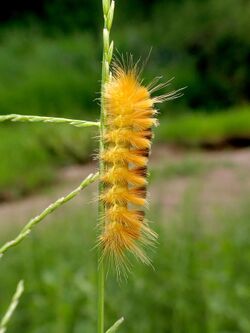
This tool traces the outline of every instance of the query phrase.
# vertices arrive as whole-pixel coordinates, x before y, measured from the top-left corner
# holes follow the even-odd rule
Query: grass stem
[[[7,326],[19,302],[21,296],[24,290],[24,285],[23,281],[20,281],[17,286],[17,288],[15,294],[14,294],[10,304],[5,314],[0,322],[0,333],[2,333],[6,332]]]
[[[51,117],[43,116],[23,115],[15,114],[11,114],[9,115],[4,115],[0,116],[0,122],[8,121],[17,122],[37,122],[52,123],[56,123],[69,124],[76,127],[88,127],[95,126],[99,127],[100,126],[99,122],[86,121],[82,120],[63,118]]]
[[[104,88],[105,84],[109,79],[110,72],[109,67],[112,58],[113,48],[113,41],[110,45],[110,30],[111,30],[114,13],[114,8],[115,2],[108,0],[103,0],[104,29],[103,30],[103,46],[102,69],[101,94],[101,102],[100,125],[100,136],[99,153],[101,157],[104,150],[105,115],[104,96]],[[97,333],[104,333],[104,312],[105,290],[105,267],[103,260],[101,259],[102,255],[102,250],[99,246],[98,253],[98,278],[97,276],[98,284],[97,286],[98,290],[98,324]],[[99,199],[99,216],[99,221],[103,221],[101,227],[102,229],[105,225],[105,219],[103,218],[105,215],[105,207],[102,201]],[[101,158],[100,159],[99,166],[100,178],[101,178],[105,169],[105,166]],[[104,190],[104,185],[100,180],[99,185],[99,198],[100,198]]]
[[[65,203],[72,199],[78,194],[85,188],[92,183],[100,176],[97,172],[95,175],[91,174],[85,178],[83,182],[74,190],[66,196],[59,199],[53,203],[48,207],[40,214],[30,220],[24,227],[18,235],[17,237],[10,241],[6,243],[1,247],[0,248],[0,259],[6,251],[15,246],[24,240],[30,233],[34,226],[41,222],[46,216],[50,214]]]

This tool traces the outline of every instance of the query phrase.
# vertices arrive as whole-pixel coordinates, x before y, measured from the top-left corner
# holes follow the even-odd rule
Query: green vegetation
[[[211,171],[219,166],[229,168],[235,168],[234,164],[227,161],[207,161],[203,158],[197,154],[190,153],[188,157],[183,158],[179,161],[174,162],[170,160],[166,163],[160,165],[156,167],[152,167],[149,176],[149,182],[156,181],[160,181],[163,179],[167,180],[172,178],[181,177],[186,177],[202,175]]]
[[[100,70],[94,38],[88,33],[80,33],[55,39],[43,36],[38,31],[13,29],[1,34],[0,57],[0,115],[14,113],[19,114],[67,116],[73,118],[96,120],[97,116],[96,110],[98,105],[92,101],[98,96],[92,92],[99,91],[98,74]],[[55,170],[58,166],[73,163],[81,163],[90,158],[90,153],[94,151],[96,143],[93,139],[96,135],[95,131],[87,130],[73,129],[63,125],[56,126],[50,125],[25,125],[0,123],[0,154],[1,158],[0,169],[0,199],[9,199],[20,196],[33,190],[37,187],[55,180]]]
[[[250,107],[241,107],[243,108],[233,109],[229,111],[209,114],[210,113],[190,113],[185,115],[169,118],[163,118],[161,125],[157,130],[156,140],[162,142],[166,142],[188,146],[198,147],[201,146],[219,146],[225,144],[232,139],[244,139],[249,141],[250,137]]]
[[[149,78],[156,73],[163,75],[167,78],[176,77],[175,87],[189,86],[189,93],[181,100],[184,105],[193,108],[203,108],[208,109],[227,108],[231,106],[249,102],[249,66],[250,44],[248,31],[250,31],[250,2],[235,0],[168,0],[123,0],[117,5],[114,32],[114,39],[120,52],[131,51],[137,56],[146,58],[151,46],[154,47],[149,63]],[[88,66],[93,60],[93,55],[99,47],[101,38],[100,30],[101,14],[101,0],[39,0],[35,2],[29,1],[22,3],[18,0],[14,0],[2,9],[1,17],[5,18],[5,29],[8,35],[10,27],[23,28],[36,28],[48,36],[53,37],[53,44],[57,42],[58,35],[69,34],[81,31],[87,32],[90,37],[90,43],[81,43],[80,49],[88,59]],[[88,100],[92,95],[93,90],[89,90]],[[77,83],[74,78],[73,84]],[[81,75],[85,75],[82,70]]]
[[[0,34],[1,43],[0,48],[0,114],[15,113],[20,114],[49,115],[92,120],[97,120],[98,102],[92,102],[99,95],[92,92],[99,92],[100,49],[97,37],[90,32],[77,32],[66,35],[44,35],[39,27],[31,29],[8,28]],[[1,156],[0,171],[0,200],[14,198],[29,192],[40,186],[55,180],[55,170],[59,166],[71,163],[81,163],[88,159],[96,144],[95,140],[91,140],[96,133],[64,126],[42,125],[15,125],[7,124],[0,124],[0,152]],[[225,143],[232,138],[250,139],[250,115],[249,106],[230,109],[219,113],[188,112],[185,116],[181,110],[186,110],[187,100],[195,91],[194,86],[189,81],[187,72],[190,68],[183,69],[179,63],[174,65],[170,62],[161,62],[159,57],[153,52],[145,73],[150,81],[155,71],[166,75],[166,79],[174,75],[178,78],[175,86],[179,87],[188,85],[185,95],[178,101],[168,105],[169,116],[161,118],[161,125],[156,131],[156,141],[195,147],[220,145]],[[131,36],[125,28],[124,33],[119,30],[120,35],[115,36],[121,51],[124,45],[120,45],[122,40],[127,48],[135,47],[135,53],[139,53],[141,30],[136,29]],[[174,40],[169,40],[171,46]],[[73,144],[77,139],[78,145]],[[157,46],[158,52],[162,49]]]
[[[183,197],[181,206],[177,213],[167,221],[160,207],[155,207],[155,211],[150,214],[150,219],[156,222],[154,226],[160,233],[159,244],[152,255],[155,269],[135,264],[128,282],[117,283],[114,277],[110,278],[108,285],[107,298],[107,323],[111,324],[122,314],[126,319],[118,332],[138,333],[138,326],[142,332],[149,333],[155,332],[162,333],[207,333],[230,332],[248,333],[250,329],[249,313],[250,309],[249,299],[250,295],[249,282],[250,267],[249,262],[250,251],[249,238],[250,227],[249,222],[250,214],[249,203],[243,197],[236,209],[219,209],[215,215],[212,228],[196,203],[200,192],[193,188],[188,190]],[[6,254],[1,261],[1,274],[0,281],[1,287],[0,312],[4,311],[19,278],[24,278],[26,283],[26,290],[19,307],[9,326],[9,332],[24,331],[28,333],[42,333],[95,332],[95,298],[96,264],[95,251],[90,250],[94,245],[96,237],[95,232],[96,211],[85,205],[79,212],[72,212],[69,207],[55,215],[46,226],[38,226],[30,238],[16,249]],[[1,243],[17,232],[10,226],[5,232],[1,232]]]
[[[160,236],[159,245],[152,255],[156,270],[136,264],[126,286],[117,284],[115,278],[109,279],[106,302],[107,323],[113,324],[122,313],[127,319],[119,332],[168,333],[250,333],[250,291],[249,284],[250,264],[249,223],[250,213],[249,196],[238,195],[236,206],[220,208],[218,204],[206,215],[203,205],[196,204],[202,195],[199,185],[185,194],[178,211],[166,219],[164,206],[155,208],[148,218],[155,221]],[[113,35],[119,50],[133,50],[134,55],[141,55],[146,45],[151,46],[154,39],[155,49],[145,72],[146,82],[157,72],[163,75],[165,81],[175,75],[174,87],[189,86],[185,96],[175,103],[168,117],[161,117],[161,126],[156,131],[156,142],[192,147],[215,147],[229,145],[235,140],[250,144],[249,73],[250,43],[248,37],[250,4],[245,1],[227,0],[219,2],[215,0],[156,0],[152,1],[136,0],[122,2],[118,12],[119,22]],[[98,17],[101,7],[100,0],[53,0],[47,0],[18,7],[8,2],[0,17],[5,23],[0,29],[0,114],[12,113],[50,115],[95,120],[97,116],[98,102],[93,103],[100,88],[99,80],[101,52],[98,19],[93,20],[93,11]],[[85,206],[79,211],[65,210],[49,220],[54,225],[40,226],[17,251],[11,251],[1,259],[1,283],[0,313],[4,312],[18,279],[26,279],[27,290],[8,332],[47,333],[94,332],[96,324],[96,252],[88,250],[94,246],[96,237],[96,222],[95,209]],[[67,126],[0,124],[0,200],[11,199],[27,194],[44,185],[56,181],[58,168],[73,163],[82,163],[89,159],[95,148],[95,131],[71,128]],[[163,179],[185,176],[200,176],[217,166],[216,162],[208,164],[198,159],[188,158],[180,163],[169,163],[152,172],[151,178],[164,186]],[[14,227],[1,226],[0,243],[17,234]],[[208,216],[212,211],[213,223]]]
[[[56,180],[56,172],[59,166],[63,166],[74,163],[83,163],[90,159],[96,148],[96,131],[92,129],[87,129],[73,128],[66,125],[58,125],[46,124],[42,125],[34,124],[13,124],[7,125],[0,124],[0,135],[2,139],[0,143],[0,154],[1,158],[0,169],[0,200],[13,199],[33,191],[38,187],[44,186]]]
[[[74,128],[64,125],[55,126],[51,124],[34,125],[32,124],[0,124],[0,136],[5,139],[0,142],[0,152],[1,156],[0,171],[0,182],[1,186],[0,195],[0,199],[11,199],[22,195],[32,191],[36,188],[47,184],[56,180],[56,171],[58,167],[74,163],[83,163],[91,159],[95,151],[97,143],[96,136],[96,131],[93,129],[86,129]],[[174,117],[161,117],[161,124],[155,131],[156,136],[155,141],[158,142],[179,145],[186,147],[217,147],[229,145],[232,139],[241,139],[250,141],[250,109],[246,107],[238,110],[236,109],[229,111],[210,114],[206,113],[194,114],[190,113]],[[191,159],[186,161],[184,165],[175,165],[169,164],[166,169],[161,171],[161,175],[168,176],[175,173],[184,174],[192,174],[192,171],[207,169],[209,167],[202,162]]]
[[[39,31],[27,30],[11,30],[1,34],[0,57],[0,114],[13,114],[54,115],[67,116],[73,118],[77,116],[84,116],[87,110],[90,115],[96,109],[97,104],[92,101],[98,96],[94,93],[99,91],[98,76],[100,69],[100,65],[98,61],[98,50],[95,40],[92,35],[80,33],[68,36],[57,37],[56,39],[42,36]]]

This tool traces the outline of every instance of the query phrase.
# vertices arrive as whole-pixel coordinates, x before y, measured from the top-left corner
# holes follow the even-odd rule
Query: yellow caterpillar
[[[105,224],[99,239],[101,245],[103,249],[103,255],[114,261],[117,269],[121,266],[128,267],[125,260],[127,251],[133,254],[144,263],[150,263],[143,249],[143,245],[152,244],[157,236],[149,227],[144,218],[144,208],[146,204],[147,167],[152,137],[152,127],[157,124],[155,105],[165,100],[177,97],[176,91],[168,94],[156,97],[151,96],[152,92],[165,86],[165,84],[146,86],[141,84],[136,66],[127,69],[115,64],[111,78],[104,88],[104,101],[106,116],[105,132],[104,136],[105,144],[105,149],[100,158],[104,161],[105,169],[102,180],[105,184],[105,190],[101,198],[105,205]]]

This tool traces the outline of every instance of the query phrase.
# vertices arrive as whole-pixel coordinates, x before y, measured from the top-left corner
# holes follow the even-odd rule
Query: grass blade
[[[34,226],[43,220],[46,216],[50,214],[65,203],[72,199],[77,195],[85,188],[99,178],[99,173],[95,173],[97,174],[91,174],[85,178],[83,182],[74,190],[66,196],[59,199],[53,203],[48,207],[40,214],[34,218],[29,221],[21,231],[16,238],[4,244],[0,249],[0,259],[6,251],[15,246],[25,239],[29,234]]]
[[[116,332],[119,326],[123,323],[124,319],[123,317],[121,318],[117,321],[116,321],[114,325],[105,332],[107,333],[111,333]]]
[[[56,123],[69,124],[76,127],[88,127],[95,126],[99,127],[100,126],[99,122],[95,122],[89,121],[80,120],[64,118],[51,117],[39,116],[25,115],[12,114],[8,115],[4,115],[0,116],[0,122],[9,121],[7,120],[14,122],[37,122],[52,123]]]
[[[0,323],[0,333],[2,333],[6,332],[7,326],[15,310],[18,305],[20,298],[24,290],[24,285],[23,281],[20,281],[17,286],[17,288],[15,293],[12,298],[11,302],[5,314]]]

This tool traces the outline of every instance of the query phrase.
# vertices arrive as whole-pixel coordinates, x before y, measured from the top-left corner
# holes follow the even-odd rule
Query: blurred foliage
[[[200,156],[196,154],[191,154],[185,158],[183,158],[179,161],[172,161],[170,160],[166,163],[161,163],[159,166],[150,168],[149,177],[149,183],[156,181],[162,181],[162,179],[168,180],[169,179],[173,179],[177,177],[186,177],[199,176],[207,173],[213,170],[218,167],[234,168],[233,164],[227,161],[209,161],[209,162],[205,160]]]
[[[187,146],[200,146],[217,144],[235,138],[249,138],[249,108],[244,106],[249,101],[250,63],[250,2],[246,0],[150,0],[118,0],[113,35],[116,45],[120,52],[132,52],[137,57],[147,58],[151,45],[154,47],[145,71],[146,80],[150,80],[156,75],[163,75],[165,80],[175,76],[174,87],[188,86],[183,97],[163,108],[173,109],[168,119],[162,117],[161,125],[156,133],[156,141],[183,144]],[[158,228],[161,235],[160,244],[154,257],[155,271],[135,264],[132,277],[125,286],[121,285],[118,293],[115,279],[110,280],[107,301],[107,319],[110,324],[122,315],[127,319],[120,332],[138,333],[138,326],[143,333],[159,332],[170,333],[209,333],[228,332],[249,333],[250,291],[249,203],[218,215],[214,225],[221,226],[215,232],[207,233],[198,207],[192,205],[192,194],[183,200],[177,221],[163,222]],[[98,102],[92,102],[98,95],[100,81],[101,37],[101,0],[50,0],[24,1],[5,2],[0,14],[0,114],[15,113],[68,116],[91,119],[97,119]],[[94,209],[84,209],[58,216],[59,223],[45,229],[39,228],[28,241],[2,259],[0,281],[1,287],[0,309],[2,314],[19,278],[26,279],[26,292],[8,332],[45,333],[94,332],[96,315],[95,290],[95,257],[93,249],[95,237],[94,225],[87,224],[96,221]],[[75,162],[81,163],[88,159],[95,146],[94,133],[64,126],[0,124],[0,131],[0,199],[10,199],[29,192],[56,179],[57,166]],[[151,178],[182,176],[205,172],[207,165],[186,160],[185,165],[169,165]],[[181,114],[185,109],[207,110],[198,115]],[[159,221],[160,208],[149,218]],[[10,238],[1,230],[1,240]],[[209,115],[209,110],[226,112]],[[8,235],[17,233],[12,228]]]
[[[99,96],[95,93],[99,90],[98,78],[99,79],[100,64],[97,60],[97,53],[98,49],[94,39],[89,33],[83,34],[76,34],[69,36],[59,37],[55,40],[50,37],[44,37],[39,32],[29,31],[20,31],[16,29],[1,35],[0,54],[0,114],[15,113],[27,114],[56,115],[80,116],[84,109],[88,111],[90,119],[91,113],[96,107],[97,103],[92,101]]]
[[[125,321],[119,332],[170,333],[208,333],[229,332],[248,333],[250,329],[249,313],[250,309],[250,287],[249,283],[250,265],[249,221],[250,215],[249,203],[243,194],[238,206],[214,212],[213,226],[202,214],[197,201],[200,191],[189,189],[184,196],[177,213],[166,221],[159,206],[150,215],[150,220],[157,221],[155,227],[160,234],[159,243],[153,255],[154,269],[136,263],[127,282],[116,283],[114,276],[109,276],[106,303],[106,322],[108,326],[123,314]],[[29,239],[2,258],[0,282],[1,286],[0,313],[5,308],[19,278],[25,278],[26,290],[19,307],[9,327],[9,333],[24,330],[28,333],[66,333],[95,332],[96,312],[96,262],[95,253],[92,249],[96,240],[95,210],[85,206],[79,212],[66,209],[50,219],[52,225],[39,226]],[[11,227],[8,232],[1,233],[1,242],[17,232]]]
[[[59,167],[74,163],[80,164],[92,159],[97,147],[96,130],[89,128],[81,129],[63,125],[40,124],[18,124],[0,123],[0,136],[4,138],[0,143],[0,153],[1,157],[0,170],[0,200],[9,200],[29,193],[56,180],[56,171]],[[229,147],[243,147],[249,145],[250,139],[250,115],[249,106],[211,114],[205,112],[181,114],[177,117],[167,117],[163,115],[160,120],[160,126],[154,130],[156,143],[169,143],[173,145],[189,148],[209,148],[213,149]],[[163,172],[166,177],[173,168],[177,167],[180,173],[192,171],[194,161],[187,161],[187,165],[179,166],[172,166],[170,162],[167,169]],[[196,164],[194,170],[198,169]]]
[[[156,142],[166,142],[178,145],[189,147],[222,148],[230,146],[235,147],[248,146],[250,143],[250,107],[243,107],[241,108],[234,108],[226,111],[213,114],[206,112],[196,114],[190,113],[183,114],[177,117],[162,118],[161,124],[156,131]]]
[[[88,33],[57,37],[55,41],[52,37],[41,36],[41,32],[30,30],[21,31],[14,27],[10,32],[1,34],[0,53],[0,114],[8,114],[12,113],[23,114],[58,115],[73,118],[90,119],[96,120],[98,116],[96,111],[98,102],[94,100],[98,97],[100,64],[97,60],[98,49],[92,35]],[[56,167],[71,163],[82,163],[90,159],[96,146],[96,132],[89,129],[82,130],[65,126],[61,126],[30,124],[25,125],[5,123],[0,123],[0,152],[1,157],[0,170],[0,200],[10,200],[29,193],[37,188],[56,180]]]
[[[94,129],[87,129],[83,130],[62,125],[57,126],[51,125],[12,124],[6,126],[0,125],[0,136],[5,139],[0,143],[0,154],[1,158],[0,169],[0,201],[11,200],[18,198],[24,195],[29,194],[38,188],[49,184],[56,181],[58,166],[64,166],[75,163],[83,163],[90,160],[97,146],[96,133]]]
[[[149,1],[137,0],[130,1],[124,0],[118,0],[116,6],[116,13],[113,34],[118,49],[122,52],[130,51],[145,59],[152,44],[154,48],[149,63],[147,74],[149,78],[158,74],[168,78],[176,76],[175,86],[189,86],[182,100],[184,105],[194,108],[204,108],[215,109],[249,101],[248,89],[250,82],[250,70],[248,64],[250,60],[250,42],[247,34],[250,29],[250,2],[245,0],[225,0],[221,1],[213,0],[172,0],[168,1],[160,0]],[[91,75],[88,66],[101,59],[100,53],[96,52],[100,49],[102,20],[100,0],[50,0],[28,1],[22,2],[15,0],[7,4],[1,13],[2,21],[2,30],[7,31],[7,40],[12,39],[10,27],[24,28],[37,27],[42,33],[55,39],[51,45],[35,40],[40,46],[32,56],[39,57],[39,52],[51,52],[47,49],[53,48],[49,57],[55,57],[58,36],[68,34],[68,49],[70,36],[76,32],[84,31],[89,37],[85,42],[78,39],[78,45],[73,36],[72,47],[79,56],[80,63],[73,63],[71,67],[77,77],[85,74],[92,81],[96,82],[96,76]],[[49,77],[45,74],[41,79],[42,83],[48,82],[48,90],[55,80],[58,68],[65,59],[64,55],[66,46],[60,48],[61,56],[56,59],[58,63]],[[76,95],[83,83],[75,77],[73,83],[69,81],[69,85],[76,88]],[[68,70],[59,76],[63,81],[67,80]],[[94,90],[90,89],[87,93],[88,101]],[[22,62],[16,52],[16,62]],[[22,49],[29,50],[28,45],[24,44]],[[29,36],[30,44],[34,38]],[[88,88],[94,88],[91,82]]]
[[[131,51],[136,59],[141,56],[142,62],[146,61],[151,45],[155,46],[145,67],[145,83],[157,75],[164,75],[163,81],[176,76],[170,89],[188,86],[183,97],[161,107],[162,115],[167,109],[168,121],[162,116],[161,125],[156,134],[156,141],[177,143],[187,146],[206,146],[220,144],[234,138],[249,140],[249,107],[245,107],[248,98],[250,48],[248,34],[250,27],[250,2],[242,0],[205,0],[135,1],[119,0],[116,4],[115,22],[112,36],[118,49],[122,53]],[[94,120],[98,119],[98,107],[101,61],[101,0],[43,0],[22,2],[14,0],[4,7],[1,12],[0,41],[0,114],[12,113],[49,115]],[[75,129],[67,129],[63,126],[57,128],[44,125],[37,131],[35,125],[13,129],[13,124],[0,124],[0,136],[5,139],[0,141],[1,162],[0,171],[0,198],[11,198],[17,194],[27,193],[38,186],[55,178],[54,171],[55,167],[67,163],[84,161],[95,145],[95,141],[90,143],[91,136]],[[207,115],[211,110],[215,111],[226,110],[218,115]],[[192,116],[186,110],[203,114]],[[227,105],[238,105],[232,108]]]

